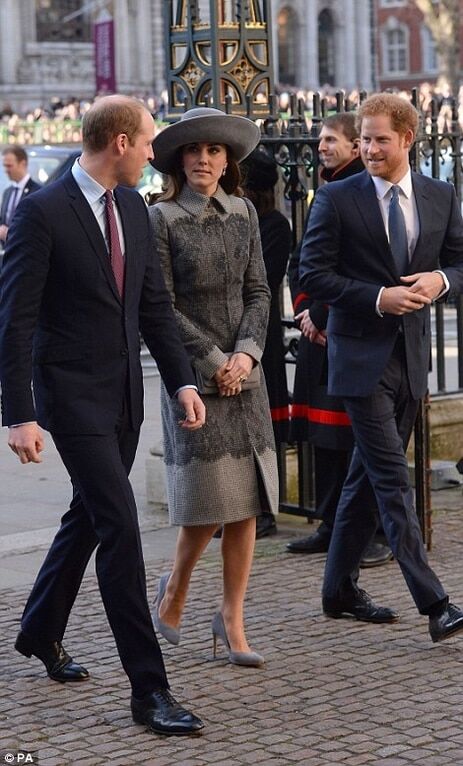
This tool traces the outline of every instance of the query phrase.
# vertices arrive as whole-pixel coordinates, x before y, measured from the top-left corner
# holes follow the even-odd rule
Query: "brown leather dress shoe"
[[[353,617],[357,620],[381,624],[382,623],[395,623],[400,619],[398,614],[389,608],[376,605],[365,591],[361,589],[357,589],[353,594],[341,599],[335,599],[323,598],[323,610],[326,616],[337,619],[347,617]]]
[[[439,616],[433,616],[429,618],[429,632],[433,642],[439,642],[449,638],[455,635],[463,630],[463,611],[453,604],[448,603],[444,611]]]
[[[67,653],[59,641],[47,642],[39,642],[30,638],[24,632],[20,631],[15,642],[15,648],[18,652],[27,657],[35,656],[42,661],[46,668],[48,676],[54,680],[63,683],[68,682],[83,681],[89,679],[89,673],[84,667],[73,661],[72,657]]]
[[[131,696],[131,708],[133,720],[137,723],[142,724],[155,733],[166,735],[184,735],[197,734],[204,726],[203,722],[192,713],[181,706],[166,688],[160,688],[153,691],[141,699]]]

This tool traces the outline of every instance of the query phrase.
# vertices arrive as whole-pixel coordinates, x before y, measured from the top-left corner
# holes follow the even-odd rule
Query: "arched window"
[[[438,61],[437,57],[436,44],[430,29],[424,24],[421,29],[422,51],[422,71],[428,73],[435,73],[438,69]]]
[[[320,85],[335,85],[335,57],[334,53],[335,49],[334,38],[334,24],[332,15],[330,11],[326,9],[321,11],[318,18],[318,49],[319,79]]]
[[[382,38],[383,68],[383,73],[391,75],[407,74],[409,70],[408,51],[408,28],[397,21],[397,19],[390,17],[382,31],[381,40]]]
[[[298,33],[298,20],[297,13],[291,8],[285,7],[280,10],[278,17],[278,47],[279,69],[279,81],[284,84],[293,85],[297,85],[298,45],[297,47]]]
[[[79,13],[80,9],[86,5],[80,0],[35,0],[37,38],[37,42],[90,42],[92,38],[91,20],[89,10],[84,10]],[[70,16],[69,20],[65,19]]]

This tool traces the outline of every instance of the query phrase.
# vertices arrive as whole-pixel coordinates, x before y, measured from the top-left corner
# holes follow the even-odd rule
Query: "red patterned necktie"
[[[111,265],[120,296],[123,297],[124,283],[124,262],[113,204],[112,190],[105,190],[106,215],[107,231],[109,245]]]

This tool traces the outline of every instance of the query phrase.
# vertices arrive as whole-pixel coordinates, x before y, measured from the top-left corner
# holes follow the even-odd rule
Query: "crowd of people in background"
[[[9,103],[5,102],[0,106],[0,120],[4,123],[13,126],[18,122],[25,121],[31,123],[43,120],[61,120],[80,121],[95,99],[81,99],[72,95],[64,100],[55,95],[47,104],[26,110],[21,113],[16,112]],[[165,113],[167,105],[167,92],[163,91],[159,96],[147,96],[139,95],[139,99],[155,117],[162,119]]]
[[[48,104],[44,104],[22,111],[15,111],[9,103],[0,104],[0,143],[17,143],[21,144],[42,143],[72,143],[81,141],[81,121],[95,100],[83,99],[73,96],[63,100],[57,96],[52,98]],[[139,99],[157,121],[163,121],[167,108],[167,91],[163,91],[160,95],[145,96],[139,95]]]
[[[17,143],[21,144],[42,143],[69,143],[81,141],[80,122],[94,101],[71,96],[66,99],[55,96],[47,103],[21,112],[15,111],[8,102],[0,103],[0,143]],[[431,117],[431,105],[433,98],[437,98],[438,120],[439,130],[443,130],[446,124],[449,125],[452,118],[452,95],[447,91],[442,91],[428,82],[424,82],[419,85],[418,106],[428,122]],[[276,87],[280,112],[284,115],[289,115],[291,108],[291,94],[296,95],[298,105],[303,102],[306,116],[309,120],[313,109],[314,91],[303,89],[295,89],[288,86],[281,85]],[[167,114],[168,94],[164,89],[160,94],[153,95],[139,94],[138,98],[151,113],[156,120],[162,122]],[[327,111],[336,110],[336,94],[339,89],[325,84],[319,92],[325,102]],[[463,129],[463,85],[456,97],[459,122]],[[360,91],[354,90],[346,94],[347,102],[353,106],[359,103]],[[408,99],[412,94],[404,89],[396,94]]]

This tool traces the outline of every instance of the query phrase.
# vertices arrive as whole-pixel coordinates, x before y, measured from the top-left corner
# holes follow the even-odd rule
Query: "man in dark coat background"
[[[301,336],[299,340],[291,415],[291,428],[290,441],[302,442],[306,441],[313,446],[315,467],[315,491],[317,511],[322,521],[315,533],[289,542],[286,547],[290,553],[314,554],[327,551],[331,539],[338,502],[352,455],[353,438],[350,420],[345,411],[342,399],[327,393],[327,371],[326,330],[329,308],[323,301],[315,300],[301,289],[299,281],[299,263],[301,248],[301,244],[291,255],[288,271],[289,281],[295,315],[300,324]],[[360,157],[359,136],[355,122],[355,115],[352,111],[331,115],[324,119],[320,132],[318,150],[322,169],[320,175],[324,182],[342,180],[363,171],[364,165]],[[388,562],[393,556],[382,535],[369,542],[362,555],[361,566],[378,566]],[[372,493],[370,502],[376,508],[376,501]]]
[[[303,289],[330,306],[327,330],[329,393],[342,397],[353,428],[355,442],[354,453],[340,499],[326,564],[323,588],[323,608],[326,615],[335,618],[347,616],[366,621],[390,623],[400,619],[394,610],[376,605],[356,581],[362,552],[377,523],[370,504],[363,501],[373,487],[386,537],[419,612],[429,617],[429,631],[433,642],[444,640],[463,630],[463,611],[451,603],[440,581],[429,565],[414,505],[405,453],[415,420],[420,398],[426,393],[431,345],[430,304],[437,299],[445,299],[463,291],[463,221],[454,188],[449,184],[411,172],[408,155],[418,132],[419,116],[412,104],[395,95],[386,93],[370,96],[358,109],[362,160],[367,170],[348,179],[322,187],[316,195],[301,251],[300,279]]]
[[[9,226],[17,206],[22,199],[29,194],[41,188],[40,184],[33,180],[28,171],[28,156],[26,151],[21,147],[17,145],[8,145],[2,151],[3,167],[7,176],[13,183],[4,190],[0,206],[0,246],[3,246],[6,240]]]
[[[114,95],[97,100],[83,119],[83,154],[66,175],[20,202],[10,228],[0,282],[0,367],[4,426],[9,426],[9,445],[23,463],[40,462],[44,443],[41,427],[49,430],[71,479],[74,491],[72,501],[36,580],[23,614],[15,648],[26,657],[33,655],[43,662],[50,678],[62,682],[84,681],[89,675],[86,669],[72,660],[62,646],[62,638],[90,556],[96,548],[96,567],[99,587],[120,658],[132,686],[132,718],[158,734],[187,734],[199,731],[203,722],[179,705],[169,691],[162,655],[155,635],[147,601],[144,564],[135,502],[128,475],[134,460],[143,413],[143,385],[140,358],[140,330],[157,363],[169,394],[176,397],[185,413],[184,428],[197,429],[204,423],[205,409],[195,389],[193,373],[181,340],[152,239],[146,205],[134,188],[147,161],[153,157],[154,122],[150,114],[137,99]]]

